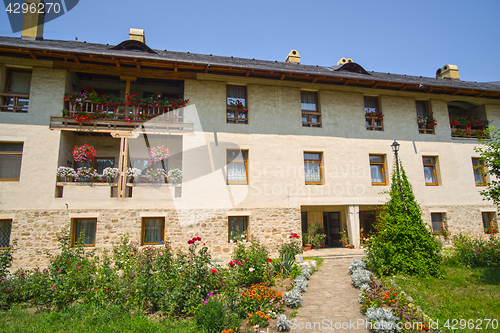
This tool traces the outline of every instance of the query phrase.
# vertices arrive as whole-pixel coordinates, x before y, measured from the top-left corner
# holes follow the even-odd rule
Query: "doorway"
[[[373,211],[361,211],[359,212],[360,222],[360,229],[363,229],[363,234],[366,235],[371,234],[374,230],[374,226],[376,218],[376,216],[375,211],[371,210]]]
[[[323,219],[324,229],[327,236],[326,245],[330,247],[340,247],[341,245],[340,241],[341,237],[340,232],[341,228],[340,219],[340,212],[323,212]]]

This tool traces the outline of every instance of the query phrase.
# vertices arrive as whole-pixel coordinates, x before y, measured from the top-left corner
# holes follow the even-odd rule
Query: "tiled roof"
[[[148,60],[169,61],[205,65],[239,68],[247,70],[256,70],[303,74],[350,79],[369,80],[402,84],[409,84],[427,86],[494,91],[500,91],[500,82],[483,83],[427,77],[376,72],[368,71],[368,75],[338,70],[343,66],[319,66],[282,62],[202,54],[161,50],[153,50],[158,54],[127,50],[113,50],[114,45],[99,44],[76,41],[47,40],[35,41],[9,37],[0,37],[0,47],[17,48],[75,54],[89,54],[101,56]]]

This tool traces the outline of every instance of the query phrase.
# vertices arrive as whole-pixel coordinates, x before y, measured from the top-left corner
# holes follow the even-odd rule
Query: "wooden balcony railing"
[[[29,98],[29,94],[15,93],[0,93],[0,111],[6,112],[10,112],[27,113],[28,111]]]
[[[476,126],[478,127],[473,126],[461,125],[450,125],[451,127],[451,133],[452,137],[476,138],[484,138],[488,136],[487,131],[488,127],[486,126]]]

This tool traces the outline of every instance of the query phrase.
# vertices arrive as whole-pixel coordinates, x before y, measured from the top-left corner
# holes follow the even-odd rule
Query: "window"
[[[386,185],[385,164],[385,156],[383,155],[369,155],[370,165],[370,169],[372,185]]]
[[[474,174],[474,178],[476,186],[486,186],[487,184],[486,175],[483,160],[482,160],[478,158],[472,158],[473,170]]]
[[[434,157],[423,157],[424,174],[425,182],[426,185],[438,185],[438,181],[436,169],[436,158]]]
[[[301,99],[302,121],[302,125],[305,127],[321,127],[321,114],[318,108],[318,96],[316,92],[307,92],[301,91]]]
[[[228,241],[231,242],[231,240],[235,240],[235,239],[248,241],[248,218],[249,217],[246,216],[242,217],[229,217],[229,222]]]
[[[322,184],[322,153],[314,152],[304,152],[304,162],[305,180],[305,184]]]
[[[443,222],[443,214],[441,213],[431,213],[432,229],[433,232],[435,232],[443,230],[444,227]]]
[[[136,168],[141,170],[142,171],[142,175],[146,175],[149,163],[149,159],[131,159],[131,164],[132,168]]]
[[[19,181],[20,177],[22,156],[23,148],[23,143],[4,143],[0,143],[0,181]]]
[[[0,111],[17,112],[28,112],[29,97],[31,81],[31,71],[23,70],[8,70],[7,79],[5,89],[3,93],[0,93]]]
[[[493,217],[494,219],[494,213],[492,212],[482,212],[482,216],[483,226],[485,229],[491,228],[495,228],[494,222]]]
[[[161,244],[164,242],[165,220],[164,218],[143,218],[142,223],[142,244],[152,245],[157,244]]]
[[[227,123],[248,124],[248,110],[246,94],[246,86],[227,86]]]
[[[227,184],[248,184],[248,150],[227,150]]]
[[[96,229],[97,219],[74,219],[73,232],[73,237],[72,241],[73,245],[74,245],[80,242],[85,246],[95,246],[96,233]]]
[[[366,125],[366,130],[383,131],[383,126],[382,122],[383,116],[380,111],[378,97],[372,97],[364,96],[364,105]]]
[[[416,101],[416,105],[417,121],[418,125],[419,133],[424,134],[434,134],[434,130],[436,123],[432,113],[429,109],[427,101]]]
[[[0,220],[0,249],[4,249],[9,247],[10,245],[10,238],[11,234],[12,220]]]

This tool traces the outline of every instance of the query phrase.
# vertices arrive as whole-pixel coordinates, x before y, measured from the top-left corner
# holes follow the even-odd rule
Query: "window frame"
[[[422,156],[423,167],[424,173],[424,181],[426,186],[438,186],[439,184],[439,180],[437,170],[437,157],[435,156]],[[425,179],[425,168],[427,167],[432,167],[433,172],[434,176],[435,183],[427,183]],[[433,163],[424,163],[424,158],[431,158],[433,159]]]
[[[473,170],[473,174],[474,178],[475,186],[486,186],[488,185],[486,176],[486,172],[484,162],[484,160],[480,158],[474,158],[473,156],[472,160]],[[483,183],[477,183],[476,180],[476,176],[475,174],[476,170],[480,170],[481,171],[481,175],[483,179]],[[478,161],[479,163],[476,165],[474,165],[474,161]]]
[[[446,230],[444,214],[443,212],[431,212],[431,227],[433,232],[439,232],[443,230]],[[432,219],[433,215],[439,215],[441,221],[438,223],[441,223],[439,230],[434,230],[434,223]]]
[[[315,164],[319,163],[320,175],[320,182],[313,182],[305,180],[305,185],[322,185],[323,183],[323,152],[308,151],[304,151],[303,154],[304,165],[307,164]],[[306,154],[318,154],[319,156],[319,160],[306,160],[305,155]],[[305,169],[304,171],[304,178],[305,176]]]
[[[374,165],[380,165],[382,166],[383,182],[384,183],[379,183],[373,182],[373,179],[370,180],[372,181],[371,184],[374,185],[383,185],[381,186],[387,185],[386,169],[385,165],[386,161],[386,155],[382,154],[369,154],[369,158],[370,170],[370,178],[371,176],[371,166]],[[377,156],[382,157],[383,161],[381,162],[372,162],[370,159],[371,156]]]
[[[165,217],[142,217],[141,230],[141,244],[144,245],[159,245],[164,244],[165,240]],[[159,242],[145,242],[146,221],[147,220],[159,220],[157,219],[162,219],[162,224],[161,241]]]
[[[27,113],[29,109],[29,99],[31,88],[31,82],[33,74],[32,69],[11,68],[7,68],[7,78],[5,81],[5,85],[0,93],[0,102],[1,100],[0,111],[3,112]],[[26,93],[11,91],[8,90],[10,84],[12,79],[12,73],[17,72],[30,73],[30,92]],[[27,106],[19,106],[19,98],[27,100]],[[12,106],[8,102],[12,99]]]
[[[233,149],[230,149],[226,150],[226,181],[227,185],[249,185],[248,170],[248,155],[249,150],[247,149],[239,149],[241,150]],[[243,162],[245,166],[246,172],[246,181],[230,181],[229,178],[229,163],[231,162]],[[240,160],[239,158],[233,159],[229,162],[229,152],[240,152],[243,157]]]
[[[16,178],[0,178],[0,182],[19,182],[20,180],[22,168],[22,160],[24,149],[24,142],[0,142],[1,143],[16,145],[20,145],[21,147],[21,151],[0,151],[0,156],[19,155],[21,156],[21,162],[19,172],[19,178],[15,179]]]
[[[376,111],[383,115],[380,105],[380,101],[378,96],[363,96],[364,98],[364,106],[365,122],[365,126],[366,130],[375,131],[383,131],[383,119],[377,119],[376,117],[368,116],[366,115],[368,107],[367,106],[367,100],[374,99],[375,99],[376,103]],[[379,125],[376,125],[377,120],[379,123]]]
[[[226,85],[226,123],[231,124],[248,124],[248,115],[249,111],[248,105],[247,86],[233,85]],[[244,96],[245,103],[244,107],[247,108],[247,112],[245,114],[245,118],[238,118],[239,114],[239,112],[235,110],[234,111],[234,118],[229,118],[228,116],[228,112],[233,111],[231,106],[228,102],[229,97],[230,99],[229,92],[229,88],[230,88],[233,87],[242,88],[244,91]]]
[[[72,221],[72,232],[71,246],[74,247],[77,241],[76,228],[78,221],[82,221],[93,220],[95,223],[94,242],[93,244],[83,244],[84,247],[95,247],[96,245],[97,225],[97,218],[73,218]]]
[[[245,222],[245,226],[246,242],[250,241],[249,240],[249,231],[248,233],[249,225],[249,216],[240,216],[234,215],[236,216],[228,216],[228,243],[230,243],[231,239],[231,218],[243,218]]]
[[[418,122],[418,117],[420,116],[429,115],[433,116],[433,114],[429,106],[429,102],[425,100],[415,100],[416,111],[417,119],[417,125],[419,133],[420,134],[435,134],[435,126],[431,129],[425,128],[421,128],[419,123]],[[425,107],[424,106],[425,109],[423,114],[419,114],[418,103],[423,103]]]
[[[301,105],[301,118],[305,116],[309,119],[305,123],[302,119],[302,127],[312,127],[321,128],[322,126],[321,116],[321,112],[319,108],[319,96],[318,92],[312,91],[300,91],[301,103],[302,105],[302,95],[305,94],[311,94],[315,95],[315,101],[316,111],[307,110],[303,110]],[[319,121],[315,124],[312,120],[313,116],[317,116]]]
[[[12,227],[12,219],[0,219],[0,224],[3,223],[10,223],[9,241],[9,242],[7,247],[0,247],[0,249],[7,249],[11,248],[11,243]]]

